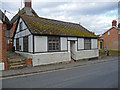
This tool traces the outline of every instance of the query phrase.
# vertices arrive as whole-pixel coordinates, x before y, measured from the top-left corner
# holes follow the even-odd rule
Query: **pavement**
[[[24,88],[27,88],[31,90],[33,88],[67,88],[101,88],[112,88],[114,90],[115,90],[114,88],[118,88],[118,63],[119,63],[115,57],[114,60],[115,61],[110,61],[106,62],[93,64],[81,66],[74,67],[61,69],[57,70],[49,71],[46,72],[34,73],[22,75],[7,77],[3,77],[2,80],[2,87],[3,89],[10,88],[20,88],[20,90]]]
[[[58,64],[48,65],[40,66],[28,68],[28,67],[21,69],[12,70],[8,70],[2,71],[2,75],[1,73],[0,78],[3,77],[15,76],[20,75],[28,74],[32,73],[36,73],[50,71],[57,70],[61,69],[74,67],[87,65],[100,63],[107,62],[111,61],[118,60],[118,56],[108,56],[101,59],[97,59],[85,60],[75,61],[77,62],[65,63]]]

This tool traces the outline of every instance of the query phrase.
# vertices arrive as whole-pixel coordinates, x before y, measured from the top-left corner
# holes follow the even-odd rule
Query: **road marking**
[[[0,80],[3,79],[1,80],[14,78],[21,77],[30,76],[39,74],[43,74],[51,72],[61,71],[65,70],[63,71],[68,70],[76,68],[81,67],[91,66],[97,64],[101,64],[106,63],[111,61],[109,61],[105,62],[107,61],[103,62],[98,62],[84,65],[80,66],[82,65],[70,67],[64,68],[59,69],[55,70],[46,71],[33,73],[21,75],[13,76],[4,77],[0,77]],[[112,62],[116,62],[114,61],[112,61]]]

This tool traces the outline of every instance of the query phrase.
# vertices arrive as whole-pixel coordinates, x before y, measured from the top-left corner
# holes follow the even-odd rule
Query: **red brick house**
[[[8,19],[2,11],[0,9],[0,70],[8,69],[7,68],[7,61],[6,54],[7,50],[6,37],[6,33],[8,29],[9,31],[10,25],[9,20]]]
[[[112,22],[112,27],[103,34],[101,38],[102,39],[104,40],[104,49],[112,50],[116,50],[119,51],[119,47],[120,43],[119,40],[120,42],[120,25],[119,23],[117,27],[117,22],[118,21],[114,20]]]

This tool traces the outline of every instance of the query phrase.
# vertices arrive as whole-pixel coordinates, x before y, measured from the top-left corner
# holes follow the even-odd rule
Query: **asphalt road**
[[[113,61],[109,62],[105,62],[100,64],[94,64],[87,66],[78,67],[69,69],[65,69],[63,70],[50,72],[44,73],[42,73],[35,75],[34,74],[29,76],[19,77],[7,79],[4,79],[2,84],[3,88],[118,88],[118,61]]]

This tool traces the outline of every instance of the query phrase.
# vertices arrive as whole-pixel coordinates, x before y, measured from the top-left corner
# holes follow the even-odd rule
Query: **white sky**
[[[120,0],[32,0],[32,7],[40,17],[42,17],[59,20],[76,23],[79,23],[86,28],[91,31],[96,33],[97,34],[101,34],[108,30],[112,25],[112,20],[117,20],[118,22],[118,1]],[[7,10],[7,12],[6,14],[10,20],[18,11],[19,9],[20,7],[20,9],[24,7],[24,0],[2,0],[0,2],[0,8],[4,13],[4,10]],[[22,1],[22,3],[20,2]]]

